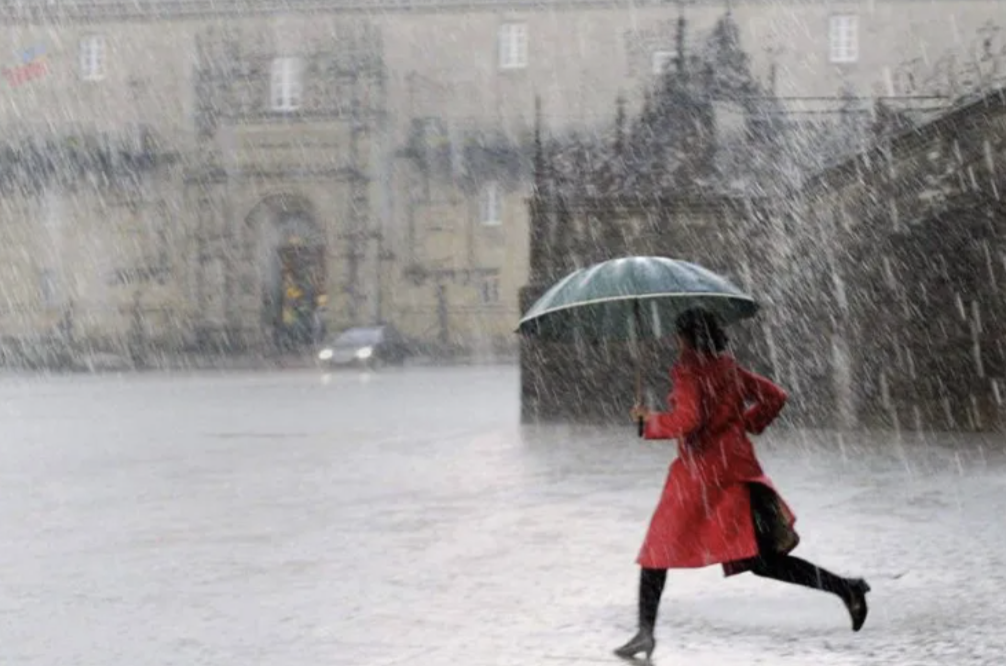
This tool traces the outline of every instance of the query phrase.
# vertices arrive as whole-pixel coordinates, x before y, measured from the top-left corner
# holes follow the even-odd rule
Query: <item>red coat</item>
[[[786,393],[770,381],[744,369],[730,356],[706,357],[693,352],[684,352],[672,371],[673,389],[668,399],[671,412],[651,414],[645,425],[645,439],[679,439],[678,456],[671,465],[665,486],[637,560],[644,568],[696,568],[718,563],[733,563],[725,568],[727,575],[745,570],[742,561],[758,554],[751,511],[748,483],[760,483],[774,489],[771,481],[763,472],[746,433],[760,434],[779,414],[787,399]],[[796,517],[779,497],[782,513],[791,530]]]

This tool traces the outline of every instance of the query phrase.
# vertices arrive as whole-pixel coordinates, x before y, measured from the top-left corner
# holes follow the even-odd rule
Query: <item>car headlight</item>
[[[361,360],[370,358],[373,353],[373,347],[368,347],[359,348],[356,353],[356,357]]]
[[[333,350],[328,348],[327,348],[320,351],[318,357],[321,360],[330,360],[333,356]]]

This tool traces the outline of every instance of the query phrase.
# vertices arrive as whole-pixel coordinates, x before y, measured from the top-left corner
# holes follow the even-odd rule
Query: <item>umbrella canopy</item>
[[[672,333],[677,316],[688,309],[703,308],[715,314],[725,325],[755,315],[758,311],[758,304],[723,277],[693,263],[661,257],[627,257],[607,261],[573,272],[550,288],[525,314],[518,326],[517,332],[552,341],[595,340],[641,341],[661,338]]]

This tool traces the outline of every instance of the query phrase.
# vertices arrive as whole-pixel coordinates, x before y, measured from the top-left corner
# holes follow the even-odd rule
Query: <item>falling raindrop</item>
[[[656,339],[663,339],[664,335],[662,321],[658,305],[656,300],[651,300],[650,305],[653,333],[653,337]]]
[[[769,322],[765,321],[762,324],[763,333],[768,349],[769,361],[777,379],[779,379],[779,374],[781,370],[779,363],[779,356],[774,335]]]
[[[793,392],[799,394],[801,391],[801,387],[796,362],[791,360],[788,365],[788,373],[790,388]]]
[[[922,413],[920,407],[916,404],[912,406],[913,419],[915,426],[915,430],[920,433],[924,431]]]
[[[993,289],[999,290],[994,269],[992,256],[988,241],[983,239],[982,243],[983,251],[985,257],[989,283],[987,284]]]
[[[839,273],[838,268],[833,268],[831,274],[834,290],[834,294],[838,305],[841,311],[844,313],[848,311],[848,303],[845,282]]]
[[[889,387],[886,372],[882,371],[879,374],[879,382],[881,394],[882,404],[884,408],[890,410],[891,408],[891,403]]]
[[[888,256],[884,255],[882,258],[883,271],[886,283],[889,288],[895,289],[897,286],[891,262]]]
[[[754,283],[750,263],[745,257],[741,263],[742,278],[745,291],[750,295],[754,290]]]
[[[972,302],[972,318],[970,323],[972,342],[972,354],[976,370],[978,376],[984,378],[985,376],[985,369],[982,356],[981,339],[980,335],[982,328],[977,302]]]
[[[956,421],[953,414],[949,398],[945,395],[941,397],[940,401],[944,414],[947,423],[950,428],[956,427]]]
[[[844,427],[851,428],[855,421],[855,413],[854,396],[852,380],[851,356],[847,340],[839,334],[832,334],[832,361],[835,372],[835,377],[837,393],[837,403],[840,420]]]

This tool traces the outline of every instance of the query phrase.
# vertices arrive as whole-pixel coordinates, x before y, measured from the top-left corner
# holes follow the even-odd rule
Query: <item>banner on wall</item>
[[[16,87],[41,77],[48,73],[45,49],[43,45],[36,45],[21,51],[18,56],[19,62],[14,66],[1,68],[3,76],[11,87]]]

